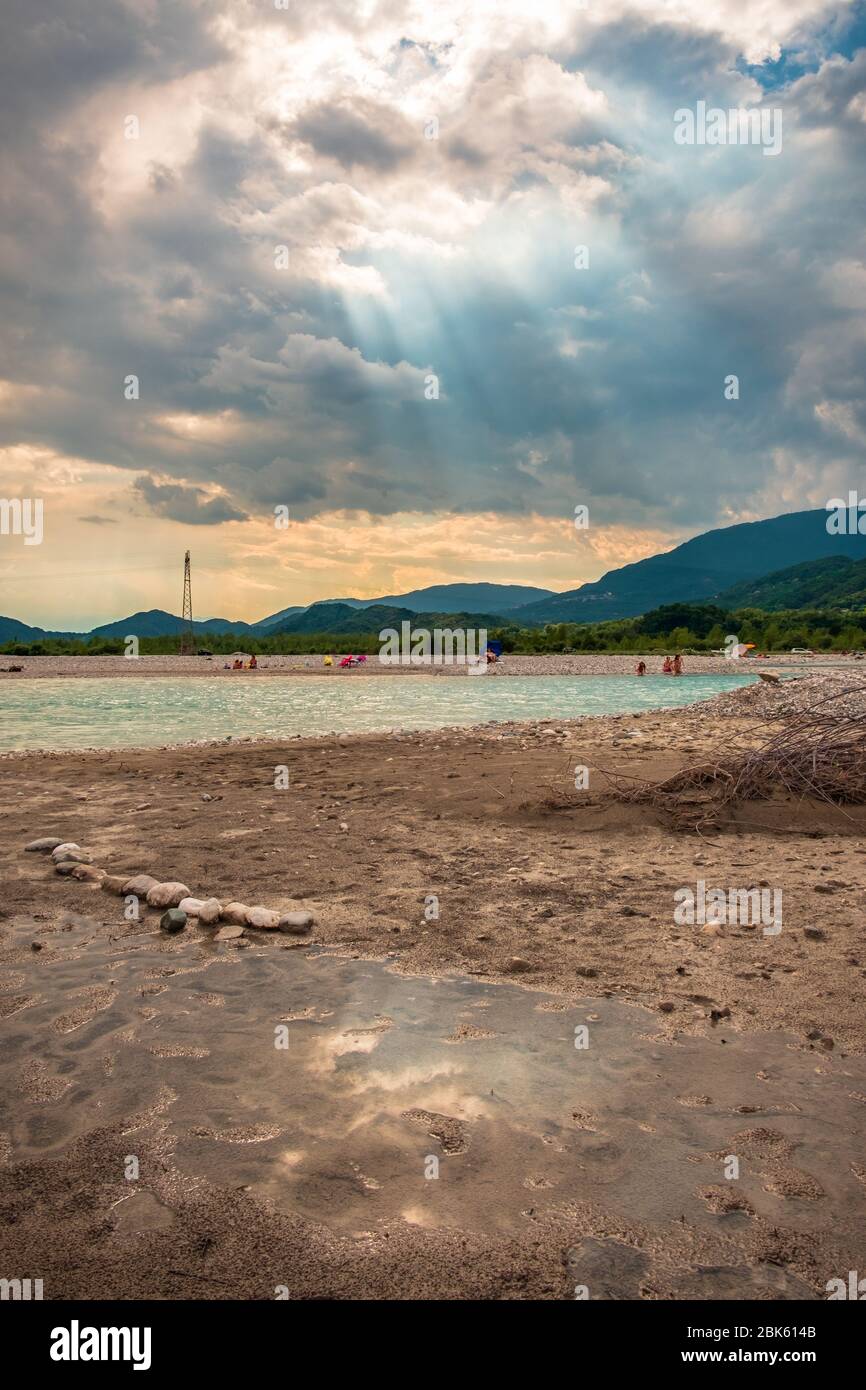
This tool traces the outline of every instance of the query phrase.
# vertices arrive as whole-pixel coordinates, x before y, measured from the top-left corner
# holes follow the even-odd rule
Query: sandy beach
[[[226,657],[189,657],[173,655],[143,656],[135,660],[116,655],[100,656],[60,656],[0,657],[0,680],[48,677],[122,677],[175,676],[224,677],[230,679],[262,679],[279,675],[325,674],[334,679],[356,679],[372,675],[423,674],[466,678],[465,665],[390,665],[371,655],[361,666],[345,668],[323,666],[324,655],[292,655],[262,656],[257,670],[240,672],[225,669]],[[661,672],[663,657],[657,654],[583,654],[505,655],[501,661],[487,670],[486,677],[557,675],[632,675],[639,660],[645,659],[650,674]],[[722,656],[700,654],[685,657],[685,670],[692,674],[743,674],[756,670],[789,670],[798,672],[828,665],[851,670],[852,674],[866,671],[866,662],[833,653],[812,657],[782,653],[769,655],[766,660],[746,659],[734,662]]]
[[[0,836],[0,997],[6,1034],[0,1212],[9,1267],[40,1264],[58,1297],[269,1298],[291,1268],[292,1297],[566,1297],[585,1268],[627,1297],[819,1298],[825,1280],[866,1258],[863,1222],[841,1219],[866,1180],[866,1167],[842,1148],[823,1168],[807,1139],[813,1110],[837,1114],[841,1133],[862,1137],[866,1102],[865,809],[779,799],[743,806],[711,834],[677,831],[660,811],[616,800],[611,775],[661,779],[688,762],[764,738],[793,693],[763,685],[678,711],[475,729],[83,754],[18,754],[5,759]],[[493,1143],[495,1116],[441,1079],[427,1108],[408,1104],[383,1125],[405,1158],[420,1127],[420,1150],[463,1174],[439,1216],[426,1198],[433,1185],[392,1173],[364,1115],[321,1155],[333,1117],[333,1095],[302,1146],[261,1075],[262,1046],[247,1056],[246,1029],[279,1023],[289,978],[299,1004],[283,1014],[295,1029],[314,1021],[323,1031],[301,1070],[338,1084],[343,1065],[394,1048],[400,1089],[417,1032],[411,981],[442,981],[434,1009],[435,1075],[512,1033],[530,1053],[555,1046],[531,1019],[600,1020],[621,1043],[624,1072],[650,1064],[636,1112],[609,1114],[583,1108],[575,1088],[566,1128],[528,1108],[519,1142]],[[174,937],[159,930],[159,911],[125,921],[120,898],[97,885],[55,875],[49,858],[22,849],[40,834],[72,839],[118,880],[140,872],[184,883],[194,895],[313,914],[308,934],[247,930],[224,942],[193,922]],[[675,891],[700,880],[717,887],[770,885],[784,893],[784,928],[771,938],[752,925],[680,926],[674,919]],[[681,1216],[630,1199],[627,1159],[639,1134],[655,1134],[649,1165],[678,1134],[685,1147],[667,1156]],[[508,1196],[494,1213],[470,1184],[481,1158]],[[720,1183],[714,1151],[741,1153],[748,1177],[741,1185]],[[237,1164],[256,1149],[285,1179],[260,1192],[258,1170]],[[132,1152],[143,1162],[133,1208],[120,1160]],[[515,1025],[500,987],[528,1009]],[[652,1100],[652,1076],[670,1075],[670,1088]],[[480,1094],[499,1085],[481,1061]],[[575,767],[589,768],[589,787],[575,790]],[[289,787],[274,789],[276,766],[288,767]],[[460,1004],[447,991],[478,988]],[[729,1053],[730,1076],[711,1059]],[[583,1156],[565,1173],[574,1144]]]

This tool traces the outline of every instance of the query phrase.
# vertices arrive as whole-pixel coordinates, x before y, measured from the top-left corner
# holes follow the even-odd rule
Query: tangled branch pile
[[[798,798],[822,800],[835,806],[866,804],[866,720],[860,715],[851,715],[845,708],[846,697],[854,693],[866,696],[866,684],[847,687],[815,703],[785,725],[784,730],[755,747],[737,751],[717,761],[692,765],[661,782],[626,785],[617,777],[616,795],[625,802],[650,804],[669,813],[677,823],[697,828],[718,823],[724,811],[743,801],[766,800],[783,791]]]

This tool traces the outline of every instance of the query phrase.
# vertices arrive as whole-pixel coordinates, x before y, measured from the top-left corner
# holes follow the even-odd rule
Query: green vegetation
[[[753,606],[764,611],[806,608],[823,610],[837,605],[807,591],[790,595],[785,601],[765,602],[754,594],[738,591],[756,583],[756,571],[770,578],[786,567],[819,561],[824,557],[866,560],[866,534],[828,535],[826,510],[810,510],[758,521],[721,527],[695,537],[669,551],[617,568],[574,590],[531,603],[505,616],[528,626],[562,622],[611,621],[640,615],[663,604],[684,600],[718,604],[731,611]],[[862,608],[864,601],[845,605]]]
[[[829,652],[866,649],[866,610],[790,610],[769,613],[750,606],[728,611],[715,604],[674,604],[661,607],[641,616],[592,624],[557,623],[534,629],[490,622],[488,636],[501,641],[505,651],[526,654],[551,652],[646,653],[683,651],[706,652],[723,648],[728,634],[736,634],[740,642],[753,642],[759,651],[778,652],[800,647]],[[241,650],[258,654],[377,653],[381,645],[377,630],[366,632],[302,632],[259,635],[226,633],[198,635],[199,648],[219,657]],[[47,638],[32,642],[12,641],[0,647],[0,653],[9,656],[41,655],[122,654],[125,646],[120,638],[97,637],[84,640]],[[479,626],[464,620],[471,615],[414,615],[415,627]],[[141,655],[177,653],[179,636],[141,638]]]
[[[755,607],[767,612],[773,612],[807,608],[824,610],[831,609],[862,610],[866,603],[866,560],[856,560],[840,554],[791,566],[753,581],[738,584],[722,593],[719,600],[727,608]]]
[[[800,647],[823,651],[866,650],[866,611],[852,613],[796,610],[769,614],[752,607],[728,612],[714,605],[691,605],[675,604],[659,608],[640,617],[593,624],[551,624],[543,629],[506,629],[490,635],[501,637],[506,651],[525,652],[672,653],[676,651],[707,652],[724,648],[726,636],[735,633],[741,643],[754,643],[758,651],[781,652]]]

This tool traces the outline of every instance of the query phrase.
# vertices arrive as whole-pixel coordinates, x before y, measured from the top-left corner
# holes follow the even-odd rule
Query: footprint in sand
[[[825,1196],[824,1190],[815,1178],[809,1174],[797,1169],[784,1165],[776,1168],[763,1184],[764,1190],[787,1199],[796,1199],[808,1201],[817,1201]]]
[[[445,1041],[449,1043],[461,1043],[467,1041],[489,1039],[497,1036],[495,1032],[466,1023],[462,1023],[457,1026],[452,1034]]]
[[[573,1110],[571,1116],[573,1122],[576,1128],[594,1133],[597,1132],[597,1117],[590,1112],[578,1110]]]
[[[42,995],[24,995],[0,997],[0,1019],[5,1019],[22,1010],[41,1002]]]
[[[716,1214],[723,1215],[735,1212],[741,1212],[750,1216],[754,1215],[754,1209],[747,1199],[731,1187],[706,1186],[696,1189],[696,1196],[703,1200],[711,1211]]]
[[[439,1141],[445,1153],[454,1154],[465,1152],[468,1147],[468,1139],[464,1124],[455,1118],[418,1108],[403,1111],[401,1117],[424,1127],[429,1135]]]
[[[121,1131],[124,1135],[152,1125],[156,1119],[164,1115],[178,1098],[178,1094],[169,1087],[163,1085],[160,1089],[158,1096],[150,1105],[129,1117]]]
[[[551,1148],[558,1153],[566,1153],[566,1146],[561,1142],[557,1136],[549,1132],[545,1132],[540,1135],[541,1142]]]
[[[746,1115],[756,1114],[770,1115],[793,1114],[800,1113],[800,1108],[792,1103],[779,1102],[765,1105],[753,1104],[743,1104],[732,1107],[732,1113]]]
[[[103,986],[91,986],[81,992],[86,995],[86,1001],[70,1012],[61,1015],[53,1020],[52,1027],[56,1032],[63,1033],[74,1031],[92,1020],[99,1013],[110,1007],[116,997],[115,991]]]
[[[566,1267],[569,1284],[585,1286],[590,1300],[635,1300],[641,1297],[641,1284],[649,1268],[650,1262],[646,1254],[612,1237],[588,1237],[566,1252]]]
[[[741,1157],[763,1159],[782,1159],[788,1157],[793,1153],[795,1146],[781,1133],[765,1126],[740,1131],[733,1136],[728,1152]]]
[[[208,1049],[192,1045],[172,1044],[153,1045],[147,1050],[153,1055],[160,1058],[181,1058],[200,1059],[208,1057],[210,1053]]]
[[[19,1092],[35,1103],[53,1103],[60,1099],[71,1086],[72,1082],[52,1075],[45,1062],[33,1058],[22,1067],[18,1087]]]
[[[387,1032],[394,1026],[393,1019],[386,1016],[378,1016],[376,1022],[372,1025],[365,1027],[350,1028],[341,1035],[347,1037],[361,1037],[381,1034]]]
[[[358,1164],[350,1162],[350,1166],[356,1175],[358,1181],[362,1187],[370,1191],[376,1191],[381,1190],[382,1184],[376,1179],[364,1173]]]
[[[197,1126],[190,1130],[190,1134],[197,1138],[205,1138],[232,1144],[253,1144],[265,1142],[282,1134],[284,1129],[277,1125],[260,1123],[247,1126],[237,1126],[224,1130],[216,1130],[203,1126]]]
[[[114,1235],[119,1237],[170,1227],[174,1221],[174,1213],[149,1192],[142,1189],[114,1205],[115,1217]]]

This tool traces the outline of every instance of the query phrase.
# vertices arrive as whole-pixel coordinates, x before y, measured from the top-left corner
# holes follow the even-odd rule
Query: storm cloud
[[[216,526],[288,504],[300,518],[343,508],[383,516],[412,510],[569,517],[576,502],[590,502],[600,522],[670,524],[689,530],[818,503],[856,481],[866,434],[863,214],[866,69],[858,6],[791,0],[758,6],[625,0],[598,11],[509,3],[488,12],[463,4],[358,7],[336,2],[284,12],[238,0],[69,0],[60,11],[43,0],[8,5],[0,103],[9,135],[0,167],[5,235],[0,250],[0,445],[32,447],[126,471],[136,503],[187,524]],[[783,152],[773,160],[754,147],[681,147],[673,142],[674,111],[701,101],[724,108],[769,105],[783,111]],[[739,379],[738,399],[724,398],[729,376]]]
[[[193,525],[216,525],[223,522],[245,520],[246,516],[223,497],[210,497],[200,488],[168,483],[161,484],[147,477],[139,477],[135,483],[135,488],[153,514]]]

